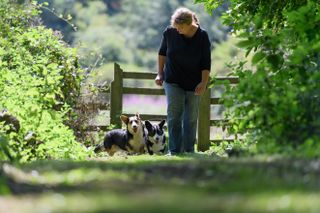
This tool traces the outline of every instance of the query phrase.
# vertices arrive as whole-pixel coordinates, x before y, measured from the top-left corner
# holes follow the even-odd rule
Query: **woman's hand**
[[[163,75],[162,75],[158,73],[158,74],[155,79],[155,83],[159,86],[162,86],[163,84]]]
[[[206,89],[206,85],[208,85],[204,82],[200,82],[195,89],[195,95],[203,95]]]

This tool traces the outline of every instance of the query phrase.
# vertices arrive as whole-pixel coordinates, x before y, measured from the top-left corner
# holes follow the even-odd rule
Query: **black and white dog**
[[[163,120],[158,124],[152,124],[149,120],[145,121],[145,126],[148,132],[147,135],[147,139],[146,146],[147,150],[150,155],[157,154],[164,154],[166,147],[166,138],[165,133],[163,129],[164,123],[165,125],[165,120]]]
[[[102,151],[107,151],[110,156],[113,156],[117,152],[125,152],[129,154],[141,154],[145,152],[146,139],[146,135],[143,123],[140,118],[139,114],[134,115],[136,116],[128,117],[122,114],[120,117],[122,121],[126,124],[126,129],[115,129],[107,132],[102,143],[97,145],[94,150],[95,154]]]

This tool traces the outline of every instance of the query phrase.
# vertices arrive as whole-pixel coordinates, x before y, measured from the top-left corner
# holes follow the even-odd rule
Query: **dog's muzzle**
[[[139,127],[133,126],[132,129],[135,133],[137,132],[138,128]]]

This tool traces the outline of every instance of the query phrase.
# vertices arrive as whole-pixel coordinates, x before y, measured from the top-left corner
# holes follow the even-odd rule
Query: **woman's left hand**
[[[206,89],[206,83],[204,82],[200,82],[195,89],[195,95],[203,95]]]

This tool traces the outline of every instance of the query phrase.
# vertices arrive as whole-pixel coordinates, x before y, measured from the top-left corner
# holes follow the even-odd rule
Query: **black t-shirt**
[[[211,66],[211,46],[209,38],[207,32],[199,27],[193,37],[188,38],[183,35],[178,33],[176,29],[172,27],[167,27],[163,33],[161,44],[159,50],[159,55],[166,56],[166,60],[164,70],[164,81],[168,83],[175,83],[179,85],[182,89],[189,91],[194,91],[196,86],[201,82],[202,74],[202,70],[210,70]]]

